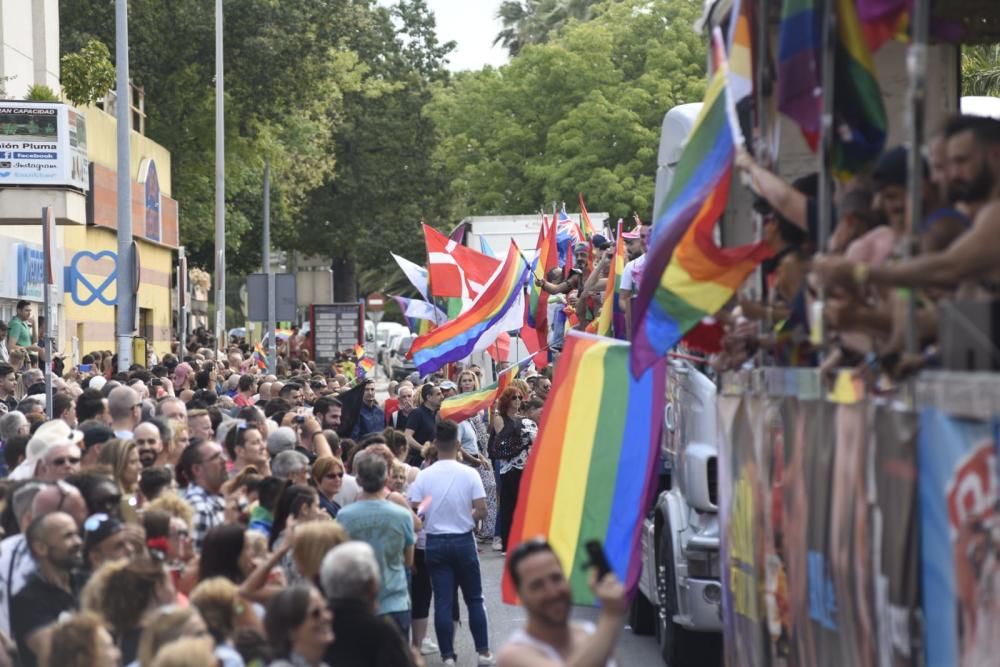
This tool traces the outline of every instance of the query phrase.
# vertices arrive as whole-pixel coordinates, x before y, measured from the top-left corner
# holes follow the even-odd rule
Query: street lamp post
[[[117,300],[116,325],[118,372],[127,372],[132,364],[132,340],[134,328],[135,302],[132,250],[133,240],[131,206],[130,102],[127,0],[116,0],[116,76],[117,162],[116,166],[117,186],[117,281],[116,288]]]
[[[216,131],[215,206],[215,251],[216,319],[215,327],[218,350],[224,350],[227,341],[225,326],[225,273],[226,269],[225,256],[225,170],[224,139],[223,22],[222,0],[215,0],[215,66]]]

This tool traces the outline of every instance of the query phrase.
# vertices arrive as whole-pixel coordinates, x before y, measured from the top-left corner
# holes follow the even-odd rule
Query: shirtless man
[[[610,572],[598,583],[595,570],[591,574],[591,589],[602,607],[597,625],[570,622],[571,594],[569,582],[555,553],[546,541],[538,540],[521,543],[508,558],[508,571],[528,615],[526,627],[515,631],[498,655],[498,666],[503,667],[614,667],[613,653],[624,624],[628,606],[623,585]]]
[[[1000,176],[1000,120],[960,115],[951,121],[945,131],[947,139],[947,173],[950,199],[964,203],[973,221],[971,228],[941,252],[924,254],[907,260],[875,267],[837,257],[822,258],[814,262],[813,268],[826,283],[849,283],[921,288],[939,287],[953,289],[963,286],[984,288],[995,296],[1000,290],[1000,271],[995,258],[1000,257]]]

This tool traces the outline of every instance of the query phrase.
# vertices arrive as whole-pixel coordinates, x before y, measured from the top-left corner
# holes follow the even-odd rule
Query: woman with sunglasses
[[[343,462],[337,458],[328,456],[318,457],[313,465],[312,470],[312,479],[319,493],[319,500],[320,508],[328,513],[331,518],[336,518],[341,506],[334,499],[341,489],[345,472]]]
[[[315,587],[308,585],[296,585],[282,591],[273,597],[266,608],[265,627],[276,659],[270,663],[270,667],[321,667],[325,664],[322,658],[327,648],[334,640],[332,629],[332,615],[323,597]]]
[[[522,422],[519,415],[524,394],[517,388],[512,386],[505,389],[498,399],[495,413],[491,421],[490,436],[488,448],[490,459],[498,462],[500,476],[497,483],[501,545],[502,551],[506,553],[510,530],[516,504],[521,475],[527,455],[528,444],[524,440],[522,433]]]
[[[133,524],[140,524],[136,508],[138,501],[136,494],[142,469],[137,446],[134,440],[128,439],[116,439],[108,442],[103,445],[98,456],[98,463],[110,466],[113,472],[114,480],[123,496],[121,503],[121,517],[127,522]]]

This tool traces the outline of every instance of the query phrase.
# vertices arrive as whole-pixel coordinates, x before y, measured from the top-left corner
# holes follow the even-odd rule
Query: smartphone
[[[79,367],[79,372],[83,373],[87,373],[91,372],[93,368],[93,364],[80,364]]]
[[[297,424],[301,424],[305,422],[305,417],[302,415],[297,415],[293,418],[293,422]]]
[[[605,575],[611,571],[611,568],[603,548],[601,542],[597,540],[590,540],[585,543],[585,548],[588,555],[588,561],[585,565],[585,568],[593,567],[597,568],[597,578],[599,582]]]

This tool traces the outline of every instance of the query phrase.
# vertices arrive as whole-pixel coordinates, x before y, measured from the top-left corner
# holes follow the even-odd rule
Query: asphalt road
[[[480,555],[484,594],[487,608],[491,649],[496,652],[515,628],[523,625],[525,614],[521,607],[505,605],[501,600],[500,585],[504,558],[487,545],[483,545]],[[655,639],[651,637],[638,637],[626,627],[621,635],[616,656],[618,664],[624,667],[659,667],[663,665]],[[464,602],[460,602],[462,625],[456,628],[456,651],[458,655],[458,664],[464,666],[475,666],[477,662],[473,641],[466,622],[468,617]],[[579,607],[574,609],[573,618],[596,621],[597,609]],[[442,666],[440,655],[424,656],[428,667]],[[436,640],[434,635],[433,610],[428,633],[431,638]]]

